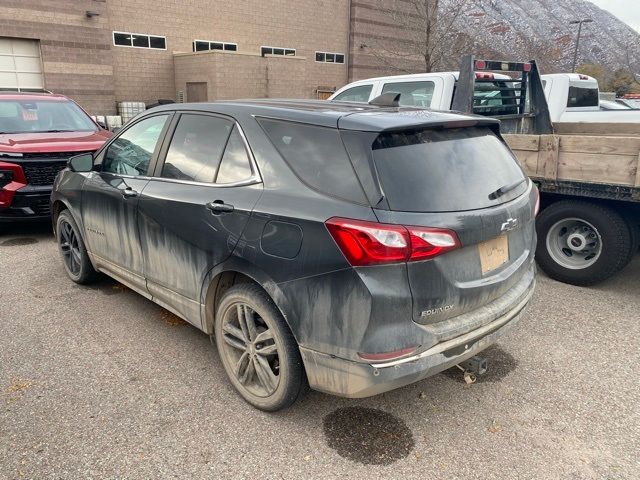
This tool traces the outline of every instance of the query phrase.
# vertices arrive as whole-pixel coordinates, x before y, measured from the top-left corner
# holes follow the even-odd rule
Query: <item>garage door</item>
[[[22,91],[37,90],[42,90],[44,87],[40,54],[39,42],[35,40],[7,38],[0,37],[0,90],[18,90]]]

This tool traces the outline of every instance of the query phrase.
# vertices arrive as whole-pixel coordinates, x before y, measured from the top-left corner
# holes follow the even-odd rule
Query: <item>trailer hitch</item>
[[[478,376],[484,375],[488,369],[487,359],[478,356],[474,356],[456,365],[463,372],[464,378],[465,383],[470,384],[474,384],[477,380]]]

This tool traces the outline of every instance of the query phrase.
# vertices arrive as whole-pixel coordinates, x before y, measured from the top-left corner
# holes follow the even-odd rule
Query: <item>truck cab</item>
[[[328,100],[341,101],[352,101],[366,103],[372,99],[389,92],[400,93],[399,106],[414,106],[439,110],[450,110],[459,76],[459,72],[435,72],[433,73],[400,75],[372,78],[351,83],[340,89],[331,96]],[[511,98],[503,98],[508,95],[501,95],[502,88],[513,83],[508,75],[498,73],[482,72],[477,72],[476,77],[484,81],[476,83],[474,113],[486,113],[490,110],[491,114],[509,114],[516,103],[517,96],[511,92]]]
[[[640,122],[640,111],[623,107],[618,109],[606,108],[601,108],[598,81],[594,78],[586,75],[575,73],[562,73],[558,74],[550,74],[541,76],[552,122],[557,123],[636,123]]]

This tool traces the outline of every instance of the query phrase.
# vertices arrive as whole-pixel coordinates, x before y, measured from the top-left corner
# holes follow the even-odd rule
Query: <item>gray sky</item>
[[[635,29],[640,32],[640,0],[588,0],[599,7],[607,10]]]

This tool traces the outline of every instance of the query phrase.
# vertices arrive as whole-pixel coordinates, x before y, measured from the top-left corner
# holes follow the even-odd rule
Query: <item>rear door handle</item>
[[[122,189],[122,193],[123,197],[128,198],[130,198],[138,196],[138,192],[134,190],[130,187],[128,187],[123,190]]]
[[[222,200],[215,200],[215,201],[207,203],[206,206],[213,214],[229,213],[234,211],[234,206],[229,204],[225,204]]]

